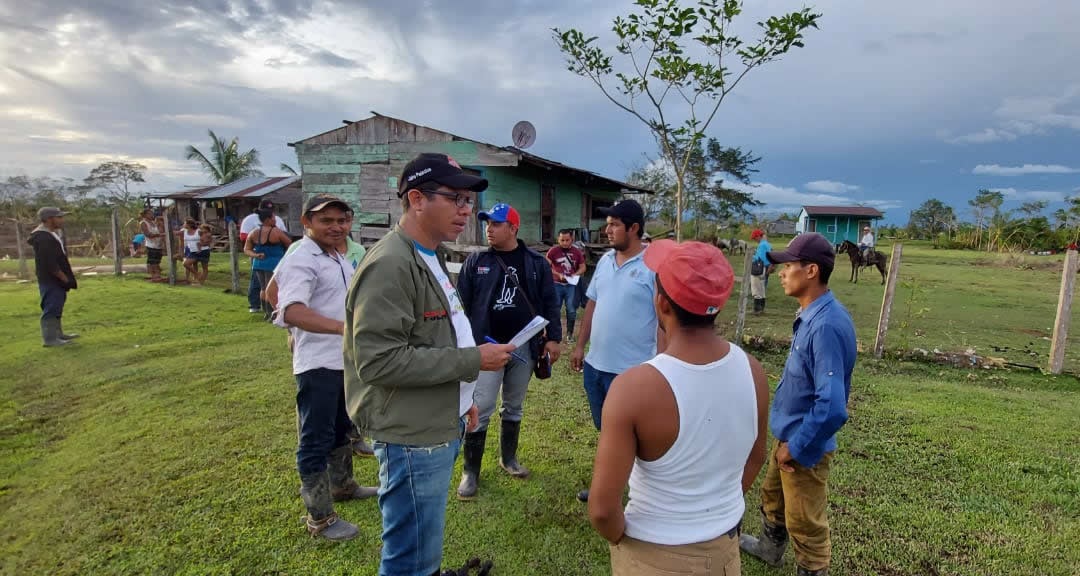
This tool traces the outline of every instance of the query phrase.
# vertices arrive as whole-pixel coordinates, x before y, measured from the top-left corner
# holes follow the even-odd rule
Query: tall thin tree
[[[211,152],[209,157],[193,146],[189,145],[186,149],[186,159],[198,162],[206,173],[218,184],[225,184],[245,177],[261,175],[259,152],[253,148],[243,153],[239,152],[238,138],[234,137],[231,141],[227,142],[222,138],[217,137],[213,130],[208,131],[211,141]]]

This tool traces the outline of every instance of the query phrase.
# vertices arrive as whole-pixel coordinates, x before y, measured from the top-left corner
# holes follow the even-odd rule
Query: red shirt
[[[565,250],[560,246],[553,246],[547,253],[547,258],[554,263],[553,269],[563,275],[571,275],[575,274],[585,260],[582,252],[578,248],[571,246],[569,250]]]

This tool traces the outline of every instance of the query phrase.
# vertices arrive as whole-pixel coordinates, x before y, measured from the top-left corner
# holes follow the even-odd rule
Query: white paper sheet
[[[517,334],[510,340],[509,344],[512,344],[516,347],[521,347],[527,343],[544,329],[549,322],[541,316],[536,316]]]
[[[567,284],[575,286],[579,283],[580,279],[580,275],[569,275],[564,277]]]

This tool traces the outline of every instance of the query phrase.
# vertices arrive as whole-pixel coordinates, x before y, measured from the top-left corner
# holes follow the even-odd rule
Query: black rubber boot
[[[567,318],[566,321],[567,331],[564,340],[571,343],[575,342],[574,337],[574,331],[575,327],[576,317],[574,318]]]
[[[57,317],[57,323],[58,337],[62,340],[73,340],[79,337],[79,333],[64,333],[62,325],[62,318]]]
[[[797,570],[797,576],[828,576],[828,567],[817,570],[809,570],[798,565]]]
[[[530,471],[525,467],[519,464],[516,457],[518,445],[521,422],[503,420],[501,427],[501,436],[500,440],[501,454],[499,462],[499,466],[513,477],[525,479],[530,475]]]
[[[54,317],[47,317],[40,320],[43,345],[45,347],[56,347],[66,345],[70,342],[59,337],[60,330],[59,327],[59,319]]]
[[[475,499],[478,489],[478,482],[486,441],[487,429],[465,434],[463,454],[464,452],[463,474],[457,492],[458,499],[464,501]]]
[[[762,516],[763,527],[763,538],[759,539],[747,534],[741,534],[740,539],[740,549],[774,567],[780,567],[783,563],[783,558],[788,539],[788,534],[785,527],[771,524]]]

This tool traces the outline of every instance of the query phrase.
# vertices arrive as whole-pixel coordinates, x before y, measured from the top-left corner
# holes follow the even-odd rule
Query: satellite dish
[[[512,134],[512,139],[514,146],[520,149],[525,149],[529,147],[535,142],[536,134],[535,128],[529,121],[520,121],[513,127]]]

